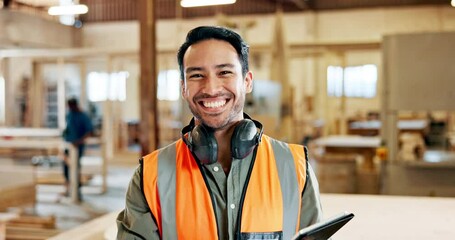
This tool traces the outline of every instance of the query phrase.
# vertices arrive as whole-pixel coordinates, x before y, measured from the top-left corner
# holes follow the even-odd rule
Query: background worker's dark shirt
[[[79,111],[80,112],[74,111],[70,111],[67,115],[66,117],[67,125],[63,135],[64,140],[68,142],[74,142],[79,140],[88,133],[93,131],[93,128],[92,123],[90,119],[86,113]]]

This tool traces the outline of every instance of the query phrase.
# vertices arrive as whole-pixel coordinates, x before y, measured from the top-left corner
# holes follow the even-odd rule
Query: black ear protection
[[[213,130],[201,124],[195,126],[194,119],[192,119],[188,125],[182,129],[182,139],[192,152],[202,164],[211,164],[217,162],[217,153],[218,147],[217,142],[213,134]],[[263,131],[263,127],[261,123],[255,120],[251,119],[248,115],[244,113],[244,119],[240,121],[235,127],[231,139],[231,156],[237,159],[242,159],[252,152],[256,146],[260,143]]]

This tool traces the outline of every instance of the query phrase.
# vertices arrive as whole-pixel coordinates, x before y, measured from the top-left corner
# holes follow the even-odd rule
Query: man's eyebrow
[[[227,63],[225,64],[221,64],[214,66],[218,69],[228,67],[229,68],[233,68],[236,66],[233,64]]]
[[[189,67],[184,71],[187,73],[194,71],[201,71],[204,69],[201,67]]]
[[[235,68],[235,65],[234,64],[226,63],[224,64],[219,64],[215,66],[216,69],[229,68]],[[187,73],[195,71],[202,71],[205,69],[202,67],[188,67],[185,71],[185,73]]]

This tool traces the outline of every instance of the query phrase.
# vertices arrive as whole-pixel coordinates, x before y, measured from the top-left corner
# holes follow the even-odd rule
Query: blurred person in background
[[[92,134],[93,128],[92,123],[88,115],[79,108],[78,102],[76,98],[71,98],[67,100],[69,111],[66,117],[66,121],[67,125],[63,133],[63,137],[65,141],[73,145],[77,152],[77,163],[76,170],[77,174],[78,186],[77,196],[79,201],[82,201],[81,188],[81,159],[84,154],[85,148],[85,142],[88,137]],[[70,180],[69,176],[70,166],[69,149],[65,149],[64,153],[63,164],[63,172],[65,179],[65,196],[69,196],[69,186]]]

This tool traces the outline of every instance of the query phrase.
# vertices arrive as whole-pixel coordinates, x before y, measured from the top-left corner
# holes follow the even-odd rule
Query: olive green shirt
[[[209,185],[215,200],[215,207],[220,239],[234,240],[237,222],[238,208],[244,185],[252,159],[253,154],[251,154],[244,159],[233,159],[230,171],[227,176],[223,170],[221,164],[217,163],[203,166]],[[140,165],[136,170],[129,185],[126,195],[126,208],[117,216],[117,226],[118,228],[117,239],[125,240],[136,239],[144,239],[151,240],[160,239],[157,226],[143,194],[141,186],[142,167]],[[300,213],[300,229],[322,220],[322,213],[319,195],[318,184],[311,166],[307,163],[307,177],[302,199]]]

